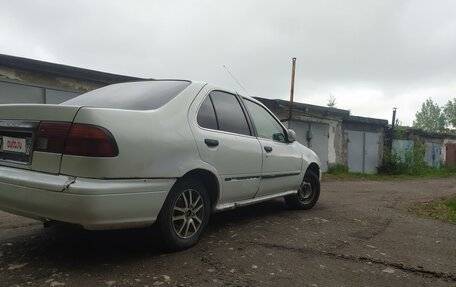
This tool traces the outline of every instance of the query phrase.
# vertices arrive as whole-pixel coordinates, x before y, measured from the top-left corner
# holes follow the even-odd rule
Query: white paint
[[[340,143],[336,143],[336,135],[338,127],[340,129],[341,127],[338,121],[329,121],[329,137],[328,142],[328,165],[333,164],[335,164],[337,160],[336,149],[336,145],[340,148],[343,148],[337,144],[341,144]]]

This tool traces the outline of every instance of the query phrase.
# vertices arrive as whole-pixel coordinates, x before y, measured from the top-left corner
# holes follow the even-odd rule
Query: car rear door
[[[248,121],[244,107],[241,105],[239,97],[234,94],[216,90],[208,92],[200,92],[204,95],[198,98],[194,103],[198,108],[193,107],[196,111],[196,117],[192,120],[194,124],[192,128],[198,148],[201,159],[216,169],[221,179],[222,192],[219,204],[228,203],[252,198],[257,192],[259,187],[260,181],[262,162],[262,152],[260,143],[253,134],[251,126]]]
[[[259,197],[292,190],[297,190],[300,184],[302,164],[301,150],[297,142],[286,142],[286,131],[276,118],[265,108],[261,105],[248,99],[243,98],[243,101],[252,120],[259,141],[261,145],[263,156],[263,160],[260,187],[256,197]]]

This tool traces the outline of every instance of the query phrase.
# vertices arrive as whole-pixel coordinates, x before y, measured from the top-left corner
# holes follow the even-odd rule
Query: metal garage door
[[[5,82],[0,82],[0,104],[19,103],[45,103],[45,96],[44,89],[42,88],[11,83]]]
[[[289,126],[292,129],[296,132],[297,136],[297,141],[313,150],[319,157],[321,162],[321,167],[322,171],[327,171],[328,167],[328,150],[329,128],[329,124],[315,123],[306,122],[298,121],[292,121]]]
[[[428,166],[435,167],[439,168],[441,164],[441,145],[436,143],[425,142],[425,155],[424,159]]]
[[[451,166],[456,166],[456,144],[447,144],[446,147],[446,165]]]
[[[36,86],[24,85],[23,84],[0,81],[0,104],[21,103],[58,104],[62,102],[66,101],[79,95],[80,93],[69,91],[59,90]]]
[[[381,133],[376,133],[356,131],[352,131],[349,130],[346,132],[347,136],[348,146],[347,150],[349,172],[370,173],[377,173],[378,169],[379,161],[379,149]]]
[[[58,104],[73,98],[79,95],[79,93],[72,92],[59,90],[50,89],[46,89],[46,103],[49,104]]]
[[[392,151],[395,155],[399,156],[401,162],[405,162],[406,160],[406,156],[412,152],[414,148],[414,141],[410,140],[398,140],[394,139],[392,142]]]

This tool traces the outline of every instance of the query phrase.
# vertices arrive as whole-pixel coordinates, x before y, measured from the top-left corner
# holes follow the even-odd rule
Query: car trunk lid
[[[55,173],[59,173],[61,154],[53,154],[36,151],[35,139],[39,126],[41,122],[63,122],[72,123],[80,107],[76,106],[44,105],[36,104],[10,104],[6,105],[0,105],[0,165],[6,165],[21,168],[41,171]]]

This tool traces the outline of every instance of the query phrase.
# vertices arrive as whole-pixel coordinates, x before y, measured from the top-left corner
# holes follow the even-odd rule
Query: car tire
[[[304,179],[298,190],[297,194],[290,195],[285,197],[285,201],[290,208],[304,210],[311,209],[317,202],[319,198],[320,192],[320,182],[318,176],[312,171],[307,171],[304,177]]]
[[[210,201],[209,196],[204,185],[198,181],[191,179],[181,179],[173,187],[167,197],[160,213],[158,220],[162,239],[165,246],[169,251],[176,251],[185,249],[195,245],[198,241],[200,236],[205,229],[209,220],[210,212]]]

